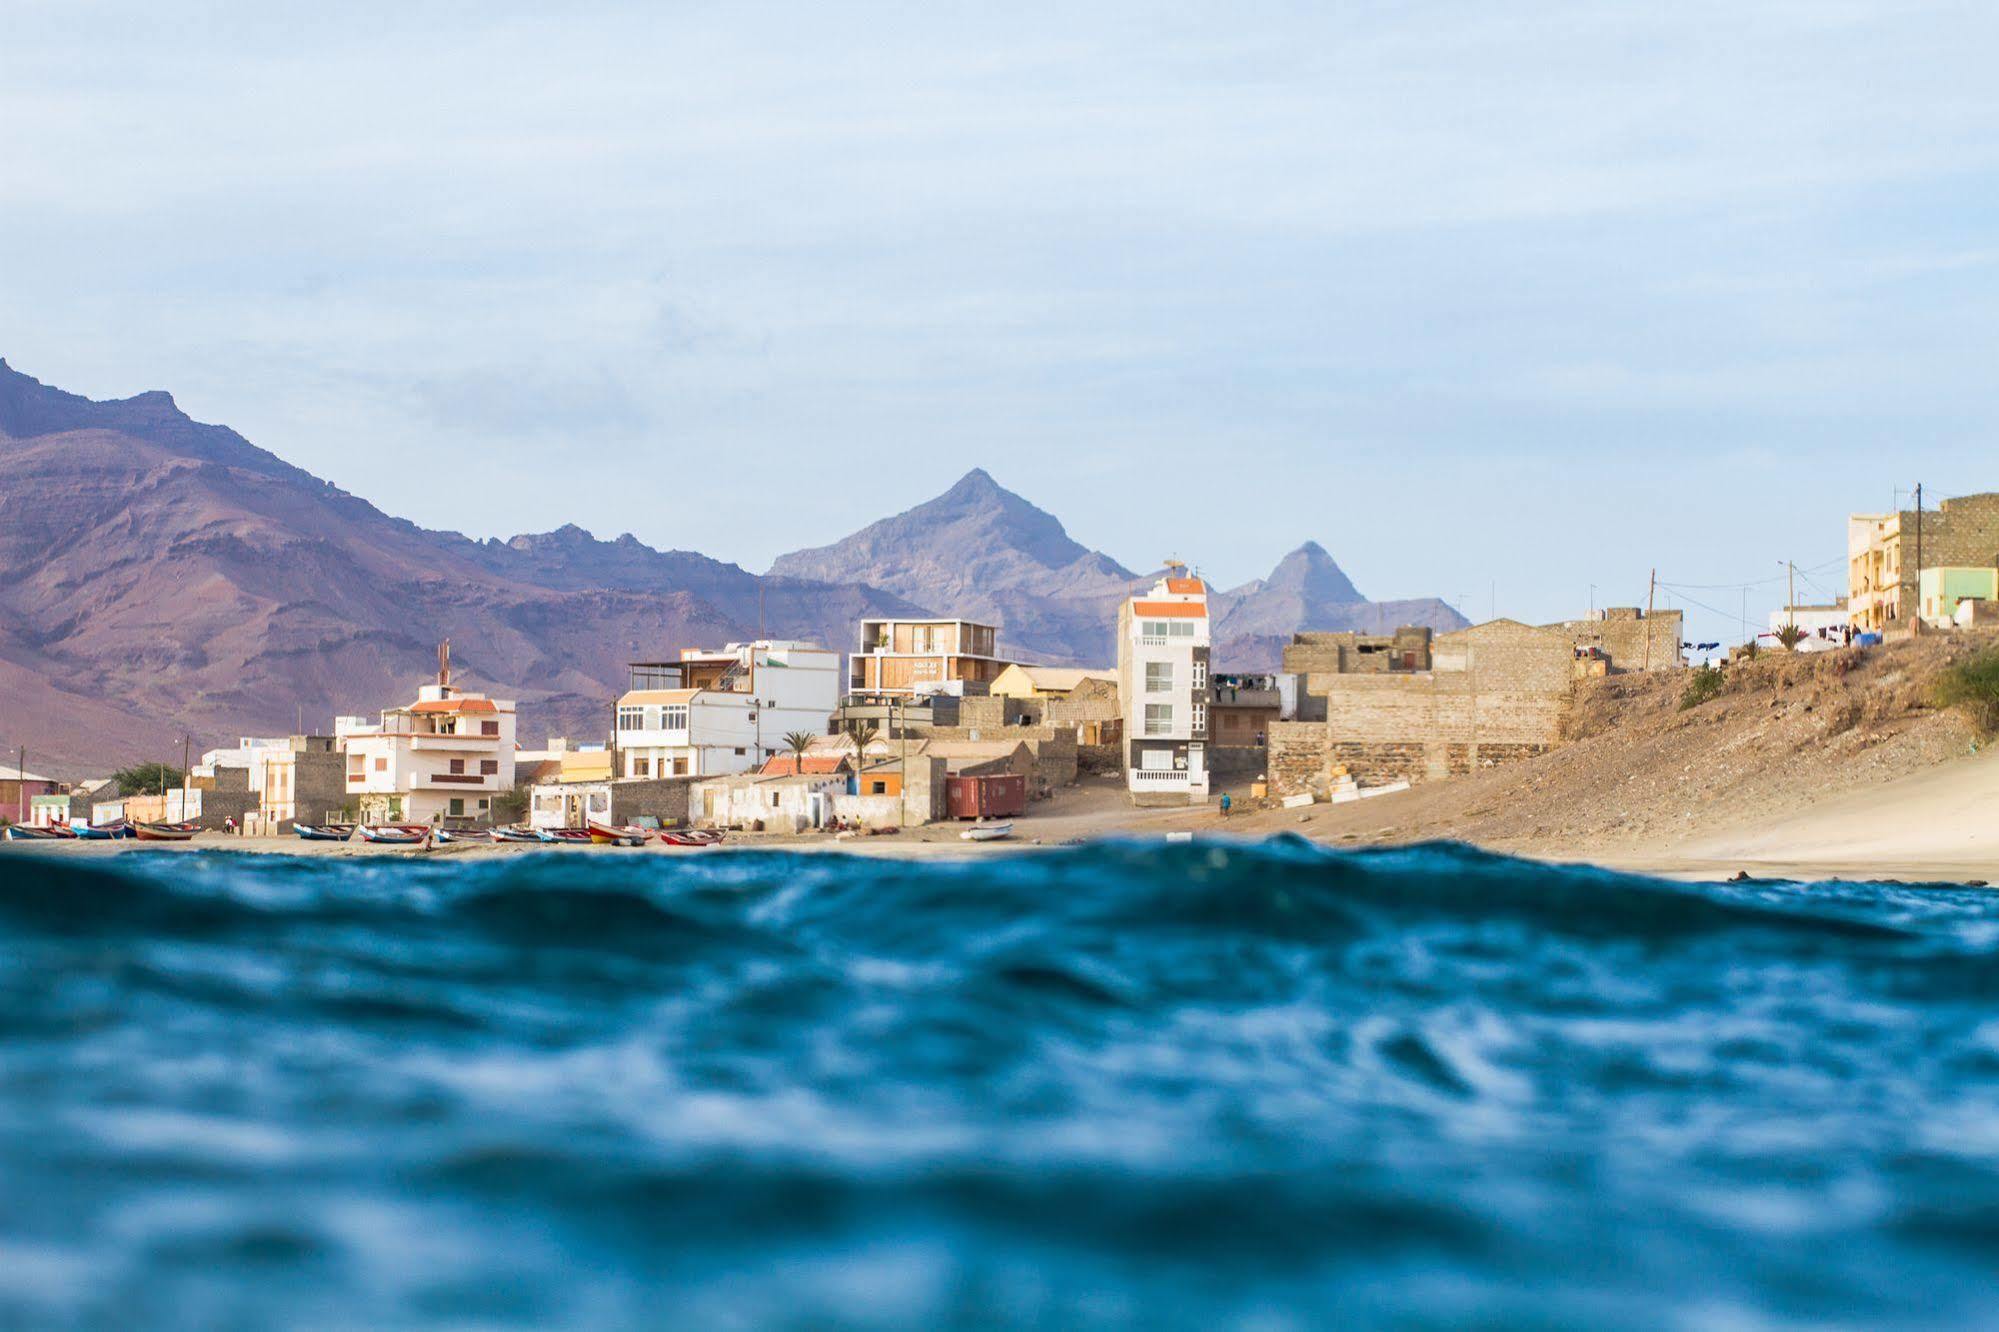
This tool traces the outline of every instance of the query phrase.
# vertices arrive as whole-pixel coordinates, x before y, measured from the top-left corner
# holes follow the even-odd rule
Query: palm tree
[[[880,727],[872,723],[865,722],[856,725],[851,733],[856,749],[857,766],[865,761],[868,747],[880,737]]]
[[[794,758],[794,773],[801,776],[804,771],[804,758],[812,743],[817,737],[808,732],[796,731],[785,734],[782,740],[792,753]]]

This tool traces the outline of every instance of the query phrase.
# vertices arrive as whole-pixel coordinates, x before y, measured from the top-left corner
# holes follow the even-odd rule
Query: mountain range
[[[436,641],[449,637],[460,682],[521,700],[524,743],[548,734],[602,735],[627,662],[767,633],[847,648],[861,616],[947,614],[997,622],[1007,655],[1065,664],[1108,664],[1117,600],[1152,579],[1072,540],[1058,520],[975,469],[939,497],[824,547],[782,556],[764,576],[694,552],[655,550],[628,534],[606,542],[573,525],[502,541],[420,528],[297,468],[225,427],[193,422],[164,391],[97,402],[40,383],[0,360],[0,746],[29,748],[31,769],[72,775],[142,758],[177,758],[184,735],[198,751],[243,735],[326,728],[334,714],[369,714],[407,697],[433,671]],[[1316,543],[1287,555],[1268,578],[1214,594],[1218,668],[1266,669],[1293,630],[1423,623],[1449,629],[1465,622],[1440,600],[1369,603]]]

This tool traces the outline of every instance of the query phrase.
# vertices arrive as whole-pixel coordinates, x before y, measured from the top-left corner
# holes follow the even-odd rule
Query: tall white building
[[[1175,569],[1148,592],[1131,597],[1120,605],[1118,633],[1118,676],[1124,724],[1126,781],[1134,802],[1144,803],[1204,803],[1210,791],[1208,767],[1210,631],[1207,590],[1202,580]]]
[[[802,642],[763,640],[731,644],[718,651],[688,649],[675,661],[631,664],[630,688],[616,703],[617,777],[626,778],[726,775],[758,769],[771,754],[786,751],[784,736],[792,731],[823,735],[842,691],[839,653]]]
[[[461,690],[451,685],[447,651],[441,649],[438,682],[420,687],[416,702],[383,711],[377,724],[360,717],[335,718],[335,745],[345,756],[345,790],[348,802],[369,822],[429,823],[448,818],[488,822],[493,818],[495,798],[513,787],[515,776],[515,703]]]

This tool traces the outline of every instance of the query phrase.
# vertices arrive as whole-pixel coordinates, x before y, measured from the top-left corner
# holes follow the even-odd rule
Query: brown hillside
[[[1809,655],[1774,652],[1727,668],[1719,695],[1690,709],[1680,705],[1692,672],[1647,677],[1623,676],[1579,685],[1567,722],[1572,742],[1542,757],[1468,778],[1420,787],[1407,794],[1297,813],[1259,811],[1256,822],[1338,842],[1395,842],[1445,838],[1540,855],[1616,858],[1670,851],[1690,839],[1757,825],[1968,753],[1973,735],[1963,715],[1930,706],[1931,687],[1939,670],[1994,642],[1993,635],[1934,635],[1920,640]]]

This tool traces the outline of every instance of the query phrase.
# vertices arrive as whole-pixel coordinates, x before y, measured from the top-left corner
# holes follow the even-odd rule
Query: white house
[[[786,750],[784,736],[793,732],[824,735],[842,688],[838,653],[803,642],[760,640],[715,650],[685,650],[678,661],[631,664],[630,688],[617,701],[615,739],[619,777],[718,776],[758,769],[771,754]]]
[[[1118,670],[1128,788],[1134,800],[1149,803],[1205,803],[1210,788],[1207,764],[1210,632],[1207,592],[1204,582],[1175,568],[1148,592],[1133,596],[1120,605],[1118,631]]]
[[[1762,637],[1774,645],[1780,641],[1777,636],[1787,624],[1795,624],[1802,635],[1795,650],[1805,652],[1828,650],[1848,642],[1851,621],[1847,604],[1841,601],[1831,605],[1803,605],[1782,607],[1769,613],[1768,630]]]
[[[335,742],[346,758],[345,792],[365,821],[427,823],[448,818],[490,821],[496,796],[511,789],[515,779],[515,703],[459,690],[451,685],[448,657],[442,654],[438,683],[421,686],[416,702],[383,711],[377,724],[360,717],[336,717]]]

